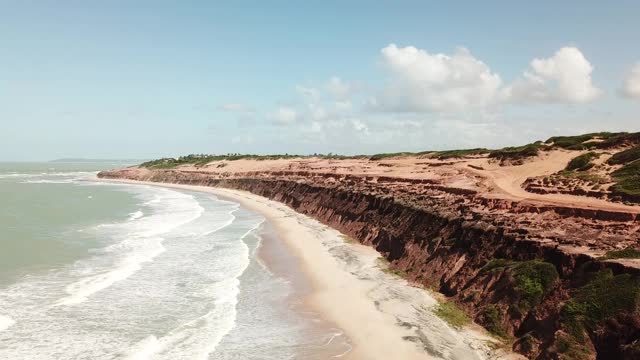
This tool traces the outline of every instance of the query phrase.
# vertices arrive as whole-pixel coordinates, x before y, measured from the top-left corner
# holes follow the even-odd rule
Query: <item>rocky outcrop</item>
[[[601,250],[639,242],[636,234],[627,230],[637,225],[638,214],[622,212],[536,205],[483,197],[471,190],[447,187],[431,180],[346,176],[328,174],[260,172],[214,176],[205,172],[124,169],[119,171],[99,173],[101,178],[126,178],[136,180],[221,187],[245,190],[285,204],[297,211],[312,217],[379,251],[395,269],[402,270],[410,280],[440,291],[466,309],[476,321],[498,336],[515,339],[514,349],[532,358],[542,359],[573,358],[636,359],[640,348],[640,317],[636,311],[640,297],[640,290],[634,293],[640,273],[636,267],[597,259],[579,252],[567,250],[569,246],[598,246]],[[611,291],[611,303],[602,304],[606,299],[587,299],[589,286],[614,287],[621,280],[629,290],[621,295]],[[589,305],[610,307],[611,311],[600,317],[593,316]]]

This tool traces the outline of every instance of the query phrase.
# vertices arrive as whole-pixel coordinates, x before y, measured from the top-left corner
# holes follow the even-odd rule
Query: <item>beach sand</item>
[[[411,285],[404,280],[384,271],[385,266],[378,253],[370,247],[347,242],[339,232],[295,211],[280,203],[243,191],[206,187],[118,180],[118,181],[176,188],[192,191],[204,191],[228,200],[237,202],[248,209],[262,214],[276,231],[278,236],[298,260],[308,287],[304,291],[304,302],[309,308],[319,313],[321,317],[345,332],[352,349],[338,357],[348,359],[455,359],[464,360],[521,358],[496,347],[493,339],[476,326],[454,329],[433,313],[437,301],[435,296],[428,291]],[[269,249],[259,252],[266,258],[265,263],[269,266]],[[269,241],[262,246],[269,246]]]

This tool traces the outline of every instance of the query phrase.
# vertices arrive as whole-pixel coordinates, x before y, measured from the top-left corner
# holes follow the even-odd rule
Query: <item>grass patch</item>
[[[616,183],[612,188],[614,194],[629,195],[633,197],[640,197],[640,160],[636,160],[625,165],[611,174]]]
[[[609,259],[640,258],[640,251],[630,248],[625,248],[627,249],[608,251],[603,257],[602,255],[601,259]]]
[[[261,155],[249,154],[231,153],[224,155],[192,154],[175,158],[164,158],[143,162],[140,166],[152,169],[161,169],[174,168],[181,165],[186,165],[203,166],[211,162],[224,160],[228,161],[232,161],[244,159],[259,160],[270,160],[317,157],[325,159],[352,159],[367,158],[363,155],[357,155],[351,156],[339,155],[331,153],[325,154],[300,155],[286,154]]]
[[[612,269],[604,269],[594,274],[590,281],[585,285],[577,290],[573,298],[564,305],[561,311],[561,322],[563,326],[575,339],[580,340],[585,339],[585,331],[592,331],[596,325],[621,312],[637,312],[640,304],[640,281],[629,274],[613,275]]]
[[[601,154],[594,152],[590,152],[583,154],[572,159],[568,164],[565,169],[569,171],[585,171],[593,167],[595,165],[591,162],[594,158],[598,158]]]
[[[373,155],[368,158],[373,161],[386,159],[390,158],[415,156],[430,155],[435,158],[442,160],[452,158],[458,158],[471,155],[478,155],[488,153],[491,151],[484,148],[475,148],[471,149],[448,150],[442,151],[433,151],[411,152],[382,153]]]
[[[636,144],[636,145],[640,143],[640,132],[632,133],[623,132],[619,133],[614,133],[602,142],[596,144],[595,147],[602,149],[605,149],[613,147],[632,144]]]
[[[544,143],[540,141],[537,142],[517,147],[506,147],[502,149],[492,151],[488,154],[490,158],[494,158],[502,160],[511,159],[519,159],[536,156],[541,148],[546,147]]]
[[[406,152],[398,152],[396,153],[385,153],[375,154],[369,157],[369,160],[374,161],[397,157],[404,157],[416,155],[418,153]]]
[[[340,236],[345,243],[354,244],[360,244],[358,243],[360,242],[353,238],[343,234],[340,234]]]
[[[640,159],[640,145],[635,147],[631,148],[617,153],[607,160],[607,164],[613,165],[626,164],[634,161]]]
[[[564,170],[559,173],[560,176],[568,178],[575,178],[583,181],[592,183],[597,184],[605,184],[610,182],[610,180],[604,177],[599,175],[586,172],[577,172]]]
[[[385,259],[382,257],[378,257],[377,261],[379,266],[383,272],[388,274],[397,276],[402,278],[406,278],[408,276],[407,272],[403,271],[403,270],[391,268],[391,264]]]
[[[627,134],[625,133],[598,132],[596,133],[591,133],[573,136],[560,136],[552,137],[545,141],[546,144],[551,144],[551,142],[555,146],[571,150],[580,150],[593,148],[598,146],[599,143],[595,142],[588,143],[584,144],[584,142],[597,138],[600,138],[605,140],[610,139],[617,136]]]
[[[435,314],[442,319],[452,326],[456,328],[460,328],[470,323],[471,319],[467,314],[452,301],[448,301],[439,303],[437,307],[434,311]]]
[[[432,153],[432,156],[438,159],[442,160],[452,158],[459,158],[467,156],[476,155],[480,155],[492,152],[491,150],[484,148],[474,148],[472,149],[451,150],[443,151],[439,151]]]

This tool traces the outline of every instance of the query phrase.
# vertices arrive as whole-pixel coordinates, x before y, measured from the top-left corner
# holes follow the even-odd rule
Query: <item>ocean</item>
[[[340,331],[306,309],[303,301],[305,285],[293,257],[288,256],[269,225],[262,216],[213,195],[153,186],[107,183],[94,180],[97,171],[123,165],[103,163],[0,163],[0,359],[44,360],[49,359],[322,359],[341,356],[348,349]],[[287,271],[275,271],[266,265],[270,260]],[[260,256],[263,252],[273,254],[267,262]]]

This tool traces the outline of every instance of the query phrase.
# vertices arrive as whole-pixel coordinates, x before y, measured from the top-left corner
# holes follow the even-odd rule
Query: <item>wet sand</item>
[[[286,297],[286,307],[295,314],[296,318],[304,320],[305,325],[301,327],[302,337],[309,340],[296,347],[296,359],[320,360],[343,357],[352,350],[351,342],[344,332],[334,324],[323,318],[322,314],[307,304],[306,300],[313,291],[312,283],[303,270],[300,260],[294,255],[289,247],[283,241],[274,227],[269,221],[265,221],[261,227],[260,232],[261,241],[257,253],[258,260],[274,275],[288,282],[292,288],[292,292]],[[274,306],[281,306],[284,304],[274,304]]]

